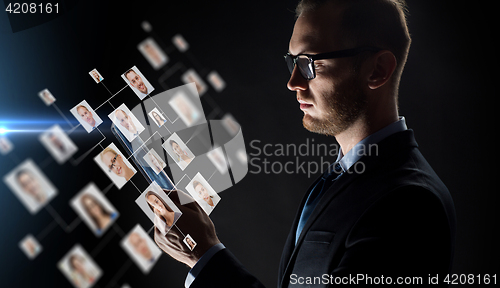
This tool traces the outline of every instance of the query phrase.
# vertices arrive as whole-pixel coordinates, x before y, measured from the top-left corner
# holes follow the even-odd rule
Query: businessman
[[[278,287],[327,287],[339,284],[371,285],[385,279],[385,284],[396,284],[409,279],[420,287],[429,285],[429,276],[442,278],[450,271],[454,248],[455,222],[454,205],[448,190],[420,153],[412,130],[407,129],[404,117],[399,117],[397,104],[399,83],[411,42],[405,18],[405,4],[403,0],[302,0],[296,8],[297,18],[289,44],[289,50],[285,57],[291,76],[287,86],[295,93],[300,109],[304,112],[303,125],[308,131],[334,136],[341,147],[337,161],[313,183],[305,194],[284,246],[278,277]],[[191,234],[198,244],[192,252],[181,244],[182,235],[175,231],[165,237],[155,231],[155,240],[162,249],[176,259],[192,267],[186,280],[186,287],[264,287],[217,239],[213,223],[192,203],[181,207],[185,224],[198,232]],[[356,173],[352,166],[362,162],[365,168],[362,173]],[[178,202],[177,191],[171,194],[174,202]],[[363,279],[351,279],[363,274]],[[368,153],[358,153],[369,149]]]

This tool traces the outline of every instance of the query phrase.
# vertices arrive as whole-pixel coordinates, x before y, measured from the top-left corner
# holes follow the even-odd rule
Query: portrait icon
[[[104,234],[107,229],[114,223],[119,216],[119,214],[113,205],[107,200],[103,194],[94,183],[90,183],[80,191],[70,202],[70,204],[74,210],[96,236],[100,236]]]
[[[137,204],[154,224],[157,229],[165,236],[175,224],[182,214],[182,213],[167,195],[168,191],[165,191],[155,182],[148,186],[144,191],[136,200]]]
[[[184,237],[183,242],[192,252],[195,247],[196,247],[197,243],[195,242],[190,234],[187,234],[185,238]]]
[[[72,114],[79,122],[88,133],[89,133],[96,129],[103,121],[97,114],[89,105],[86,100],[84,100],[70,110]]]
[[[221,174],[225,174],[228,170],[228,167],[226,159],[223,152],[222,147],[218,147],[208,152],[207,155],[208,158],[214,165]]]
[[[139,98],[141,101],[154,90],[154,88],[139,70],[136,66],[129,69],[123,74],[121,76],[124,80]]]
[[[144,126],[140,123],[138,119],[136,118],[125,104],[121,104],[118,108],[108,115],[111,120],[127,139],[131,143],[141,132],[145,130]]]
[[[240,125],[239,124],[230,113],[226,113],[221,120],[224,127],[230,135],[234,136],[238,133],[240,129]]]
[[[172,39],[173,44],[175,45],[180,52],[184,52],[188,50],[189,48],[189,43],[185,40],[181,34],[176,34]]]
[[[31,234],[27,234],[19,243],[19,246],[21,250],[25,253],[27,257],[31,260],[35,258],[42,252],[42,247],[38,241]]]
[[[102,275],[102,271],[100,268],[88,254],[79,244],[76,244],[58,263],[57,265],[59,269],[66,277],[71,283],[74,287],[79,288],[89,288],[93,286],[98,280]]]
[[[48,129],[44,133],[40,134],[39,139],[42,144],[59,164],[62,164],[68,160],[78,149],[74,143],[62,129],[59,125],[56,124]]]
[[[200,173],[197,173],[191,180],[185,188],[193,198],[208,215],[212,212],[215,207],[219,202],[222,199]]]
[[[148,114],[156,124],[159,127],[163,126],[167,121],[167,120],[158,109],[156,106],[155,108],[151,110]]]
[[[100,83],[104,79],[101,74],[96,70],[98,69],[94,69],[90,71],[89,74],[94,80],[96,83]]]
[[[49,106],[56,101],[56,99],[48,89],[44,89],[38,93],[39,96],[46,105]]]
[[[213,71],[209,73],[207,77],[208,82],[210,83],[217,92],[221,92],[226,86],[226,84],[225,82],[216,71]]]
[[[202,79],[197,73],[194,69],[189,69],[181,76],[181,80],[186,84],[193,82],[194,82],[199,96],[201,96],[208,90],[207,86]]]
[[[192,126],[199,120],[204,119],[204,115],[193,103],[183,91],[180,91],[169,100],[169,104],[172,108],[178,115],[188,128]]]
[[[121,246],[127,253],[141,270],[145,274],[149,273],[160,257],[162,252],[156,244],[148,235],[144,229],[138,224],[121,240]]]
[[[127,159],[122,152],[118,149],[114,143],[112,143],[93,159],[98,165],[117,187],[119,190],[134,176],[137,171]]]
[[[158,174],[166,167],[166,163],[163,160],[154,149],[151,149],[143,158],[155,172],[157,174]]]
[[[22,203],[31,214],[35,214],[43,207],[54,197],[57,195],[57,189],[49,180],[31,159],[27,159],[3,177],[6,184]]]
[[[6,137],[2,136],[0,136],[0,152],[2,155],[6,155],[7,154],[11,151],[13,150],[14,146],[10,140]]]
[[[179,167],[182,171],[194,160],[195,156],[187,146],[180,138],[175,132],[162,144],[162,146]]]
[[[169,61],[168,57],[152,37],[148,37],[143,41],[138,44],[137,48],[147,60],[156,71],[163,66]]]

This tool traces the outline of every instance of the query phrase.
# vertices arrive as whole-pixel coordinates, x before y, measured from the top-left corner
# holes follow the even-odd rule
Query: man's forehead
[[[131,71],[128,73],[127,73],[126,77],[129,78],[129,77],[134,78],[136,76],[138,76],[138,74],[134,71],[133,70]]]
[[[324,9],[320,9],[316,11],[312,11],[301,14],[296,21],[291,39],[289,45],[289,51],[292,55],[303,54],[313,54],[327,52],[337,49],[340,47],[339,31],[340,25],[339,17],[331,11],[332,7],[324,7]]]

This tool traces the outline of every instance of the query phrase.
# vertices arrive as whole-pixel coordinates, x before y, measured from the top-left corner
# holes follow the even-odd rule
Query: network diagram
[[[83,222],[94,236],[103,239],[97,248],[90,251],[78,242],[57,262],[52,264],[76,287],[93,287],[105,272],[93,257],[107,244],[106,233],[112,229],[121,237],[120,246],[143,273],[148,274],[163,253],[149,236],[155,227],[164,234],[175,228],[184,236],[183,243],[191,250],[196,249],[196,239],[190,233],[189,228],[180,228],[176,224],[182,217],[182,212],[168,196],[173,191],[182,191],[186,197],[179,197],[181,205],[194,201],[209,215],[221,201],[219,193],[239,182],[247,173],[247,157],[241,127],[229,113],[224,113],[209,94],[212,90],[219,94],[225,89],[226,83],[216,71],[209,72],[204,80],[197,72],[199,67],[190,68],[183,62],[167,65],[175,61],[169,57],[169,51],[176,49],[194,59],[189,50],[189,44],[179,33],[173,37],[170,45],[164,45],[152,29],[151,23],[144,21],[141,28],[150,35],[138,44],[137,48],[154,70],[162,72],[154,86],[137,66],[132,66],[120,75],[126,85],[114,93],[107,88],[104,75],[97,68],[87,72],[95,83],[102,86],[109,94],[109,98],[94,108],[85,99],[81,99],[68,111],[62,111],[57,104],[57,99],[47,88],[40,91],[37,96],[49,107],[53,107],[71,129],[64,130],[58,123],[39,134],[38,139],[52,157],[41,163],[36,163],[29,157],[22,158],[16,155],[15,144],[9,140],[8,134],[0,136],[0,152],[5,157],[10,157],[14,167],[2,178],[5,184],[32,215],[44,209],[53,217],[53,221],[38,233],[31,233],[19,240],[19,247],[31,261],[44,252],[43,240],[57,225],[69,234]],[[92,181],[75,191],[68,204],[79,217],[71,221],[65,221],[51,202],[60,192],[55,184],[45,175],[44,170],[55,161],[60,166],[77,166],[84,161],[93,161],[109,179],[111,183],[101,189]],[[106,194],[114,188],[121,190],[127,184],[128,189],[137,191],[137,200],[132,204],[139,208],[151,222],[150,226],[144,227],[138,223],[126,233],[115,223],[121,214]],[[80,129],[99,135],[99,140],[76,157],[79,147],[69,136]],[[120,98],[120,92],[128,88],[138,96],[136,107],[129,107],[124,103],[118,106],[113,105],[110,100]],[[114,285],[130,266],[130,260],[120,268],[111,282],[103,284],[107,287]],[[107,147],[102,144],[106,138],[100,127],[110,125],[114,138]],[[168,80],[179,73],[184,86],[168,87]],[[134,183],[134,177],[145,177],[150,186],[142,189]],[[98,109],[108,104],[113,111],[107,115],[102,115]],[[206,115],[201,102],[202,97],[211,107],[211,113]],[[221,114],[220,120],[212,120]],[[71,117],[79,122],[75,125]]]

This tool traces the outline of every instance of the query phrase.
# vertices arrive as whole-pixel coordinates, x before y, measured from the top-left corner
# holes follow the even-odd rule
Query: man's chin
[[[309,131],[315,133],[331,136],[335,136],[337,134],[334,128],[334,125],[328,121],[316,119],[311,116],[312,115],[306,114],[305,114],[303,118],[303,127]]]

